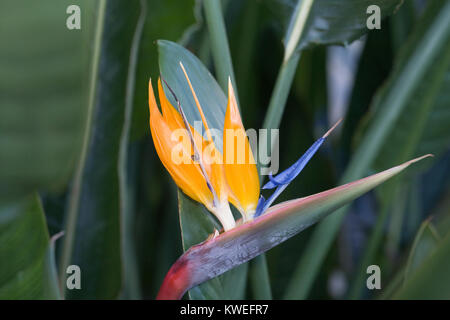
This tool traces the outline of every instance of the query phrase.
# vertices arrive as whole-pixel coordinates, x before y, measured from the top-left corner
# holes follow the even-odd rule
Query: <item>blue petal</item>
[[[290,167],[279,174],[275,177],[269,176],[270,181],[266,183],[263,187],[263,189],[272,189],[277,187],[280,185],[287,184],[296,178],[296,177],[303,169],[315,153],[319,148],[325,139],[322,137],[315,142],[305,153],[305,154]]]
[[[258,201],[257,207],[255,212],[254,217],[258,217],[263,211],[265,200],[265,198],[261,195]]]
[[[278,186],[284,184],[282,181],[278,181],[273,177],[272,173],[269,173],[269,174],[268,178],[269,176],[270,183],[271,181],[273,185]],[[270,189],[272,188],[267,188],[265,187],[269,184],[267,182],[263,187],[263,189]]]
[[[261,196],[258,202],[257,208],[255,214],[255,218],[265,212],[276,199],[284,190],[290,182],[292,182],[303,169],[325,140],[323,136],[315,142],[293,165],[279,174],[275,177],[269,174],[269,180],[263,187],[263,189],[271,189],[276,188],[272,195],[266,200]]]
[[[279,185],[281,186],[277,187],[273,194],[264,202],[264,205],[262,209],[261,214],[265,212],[275,200],[284,190],[288,185],[289,184],[285,184],[283,185]]]

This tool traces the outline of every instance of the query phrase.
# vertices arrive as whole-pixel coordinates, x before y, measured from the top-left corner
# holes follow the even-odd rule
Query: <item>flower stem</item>
[[[300,53],[296,49],[300,40],[314,0],[307,0],[305,1],[299,1],[292,17],[286,34],[285,51],[282,64],[279,71],[266,115],[263,124],[263,129],[275,129],[279,128],[286,103],[294,77],[300,58]],[[270,285],[265,256],[261,255],[259,259],[255,259],[251,265],[251,272],[260,275],[259,280],[255,277],[251,278],[255,297],[259,299],[271,299]],[[268,150],[272,150],[273,144]],[[262,176],[260,181],[263,182]]]
[[[230,77],[237,93],[235,77],[233,69],[231,56],[227,37],[223,14],[221,4],[219,0],[204,0],[203,2],[205,11],[205,15],[209,33],[209,39],[212,51],[212,55],[216,71],[216,77],[222,89],[227,93],[228,77]]]
[[[217,217],[224,229],[224,231],[227,231],[235,227],[235,221],[229,205],[228,201],[223,201],[225,202],[220,202],[217,207],[214,208],[214,213],[216,217]]]
[[[299,0],[293,13],[285,37],[285,51],[282,64],[280,68],[272,95],[263,125],[263,129],[276,129],[279,127],[286,103],[297,67],[300,59],[300,51],[298,50],[298,46],[302,37],[312,7],[314,3],[314,0]]]
[[[299,61],[300,57],[300,53],[295,53],[287,61],[283,61],[278,74],[273,92],[270,101],[263,125],[263,129],[276,129],[279,127],[284,110],[285,106],[292,83]]]
[[[271,300],[272,298],[271,287],[266,258],[265,254],[261,254],[250,261],[250,268],[251,272],[249,274],[251,287],[253,295],[252,299],[261,300]]]
[[[305,27],[311,9],[314,3],[314,0],[303,0],[297,2],[297,5],[293,14],[291,18],[289,27],[287,31],[285,46],[285,50],[284,61],[288,60],[294,55],[299,43]]]
[[[220,85],[225,92],[227,93],[228,77],[230,77],[236,93],[236,97],[239,106],[239,101],[229,46],[227,38],[224,20],[221,5],[219,0],[203,0],[206,19],[208,27],[210,43],[212,50],[212,54],[216,70],[216,77]],[[258,293],[264,293],[258,296],[262,299],[271,299],[271,293],[270,283],[267,270],[267,266],[264,254],[263,254],[250,263],[251,269],[250,273],[253,273],[259,277],[252,276],[250,279],[253,288],[258,287]]]

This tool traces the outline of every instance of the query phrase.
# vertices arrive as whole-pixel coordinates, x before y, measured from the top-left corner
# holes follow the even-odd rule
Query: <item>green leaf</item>
[[[449,66],[441,83],[440,89],[435,98],[433,104],[432,109],[427,120],[420,143],[417,145],[416,154],[426,149],[430,150],[438,156],[449,149],[448,142],[448,138],[450,135],[450,126],[446,125],[450,122],[450,114],[448,106],[450,99],[450,93],[448,89],[450,86],[450,68]]]
[[[180,191],[178,193],[180,226],[182,231],[182,242],[184,251],[197,244],[202,242],[216,230],[220,230],[221,226],[213,218],[205,208],[189,198]],[[244,299],[247,265],[242,265],[237,268],[233,269],[222,275],[191,289],[189,293],[190,298],[195,300],[200,299],[204,300],[217,299]]]
[[[425,149],[438,156],[448,149],[448,143],[444,143],[450,133],[446,124],[446,103],[440,99],[448,96],[446,84],[446,74],[450,74],[450,42],[446,42],[436,54],[435,58],[436,62],[430,65],[412,93],[406,100],[407,111],[400,114],[389,134],[389,142],[383,145],[373,166],[378,170],[391,163],[401,162],[416,156]],[[406,209],[395,210],[398,205],[405,202],[400,195],[406,197],[405,192],[399,192],[400,189],[405,189],[405,180],[411,181],[411,174],[417,174],[417,170],[411,170],[408,175],[401,178],[393,179],[378,189],[383,208],[383,214],[379,214],[377,225],[369,241],[371,250],[366,250],[362,259],[350,294],[356,298],[364,285],[367,264],[373,263],[373,256],[382,238],[382,229],[389,212],[395,213],[394,217],[403,215]],[[416,48],[420,45],[420,41],[442,8],[443,2],[435,1],[426,11],[408,40],[401,49],[396,58],[397,63],[392,80],[388,84],[387,89],[397,74],[404,66],[405,62],[409,60]],[[378,118],[387,113],[391,105],[379,103],[374,105],[375,111],[373,118]],[[433,132],[440,132],[443,136],[429,136],[426,132],[433,127],[437,129]],[[395,239],[401,226],[401,221],[393,234]],[[377,99],[384,94],[382,90],[377,97]],[[392,218],[391,223],[397,220]],[[427,165],[434,163],[430,161]]]
[[[132,226],[131,240],[136,243],[131,250],[131,254],[135,254],[136,249],[139,270],[133,272],[133,263],[136,267],[135,259],[129,259],[128,255],[129,249],[124,250],[124,266],[127,270],[126,264],[131,264],[130,272],[125,271],[128,275],[125,285],[123,298],[136,298],[135,294],[127,294],[132,288],[132,282],[142,297],[154,297],[167,270],[173,262],[182,252],[180,238],[178,234],[174,237],[173,232],[179,232],[176,201],[176,190],[168,187],[173,186],[159,160],[155,155],[153,147],[146,141],[150,138],[148,107],[148,81],[150,77],[154,78],[159,74],[158,55],[156,41],[159,37],[184,43],[191,39],[190,32],[197,30],[196,17],[193,7],[201,8],[201,2],[193,0],[180,1],[176,0],[146,0],[147,12],[137,61],[132,120],[130,124],[130,145],[128,155],[128,165],[130,169],[127,175],[131,215],[127,215],[129,219],[124,220],[124,228],[129,230]],[[137,277],[138,283],[131,280]],[[162,218],[161,211],[165,213]]]
[[[367,16],[366,10],[369,5],[379,5],[381,12],[381,18],[391,15],[402,2],[402,0],[298,0],[294,9],[293,1],[285,1],[279,5],[285,7],[285,11],[289,13],[289,22],[284,40],[285,50],[283,61],[279,71],[262,128],[275,128],[279,127],[293,79],[300,57],[300,52],[304,49],[316,45],[347,44],[363,35],[369,31],[366,25]]]
[[[150,135],[148,120],[148,110],[145,106],[149,103],[147,95],[142,93],[147,91],[148,87],[148,79],[159,74],[157,46],[154,44],[157,39],[162,38],[183,43],[188,38],[190,32],[196,28],[195,22],[194,7],[198,1],[192,0],[186,0],[182,1],[176,0],[146,0],[148,8],[142,38],[145,39],[140,46],[136,77],[136,86],[131,131],[131,140],[135,140],[145,135]]]
[[[91,122],[85,134],[83,156],[71,192],[66,227],[67,231],[60,270],[62,282],[65,277],[64,268],[70,264],[78,264],[82,273],[82,290],[65,291],[68,298],[100,299],[117,298],[123,288],[127,297],[136,297],[139,293],[135,283],[130,285],[135,289],[129,289],[130,281],[137,281],[129,275],[135,276],[134,255],[132,225],[132,213],[133,203],[130,196],[127,158],[129,133],[133,102],[136,61],[143,21],[141,2],[125,3],[116,0],[106,2],[100,1],[98,12],[98,27],[94,44],[94,60],[93,64],[90,102]]]
[[[192,125],[195,121],[201,121],[201,118],[184,75],[179,64],[180,60],[186,69],[204,112],[210,129],[218,129],[222,132],[227,101],[223,92],[208,70],[195,56],[178,44],[169,41],[159,40],[158,45],[161,74],[177,96],[188,119]],[[179,214],[184,250],[203,241],[219,227],[212,218],[210,214],[202,205],[187,198],[183,193],[179,191]],[[244,299],[247,265],[243,266],[208,282],[190,291],[190,298],[195,299]],[[219,149],[222,149],[222,139],[221,134],[215,142]],[[172,104],[176,105],[173,99]]]
[[[394,299],[450,299],[450,273],[448,272],[450,263],[450,233],[447,234],[435,249],[431,253],[427,259],[423,262],[411,276],[401,289],[394,295]]]
[[[450,202],[450,197],[444,196],[442,201],[437,206],[430,214],[430,218],[423,222],[416,234],[416,235],[410,250],[409,256],[404,264],[397,272],[393,278],[388,281],[389,283],[387,287],[383,289],[378,299],[390,299],[413,277],[415,273],[420,267],[431,255],[438,246],[442,240],[442,235],[447,234],[450,229],[450,217],[448,209]]]
[[[226,91],[228,87],[228,79],[230,78],[235,89],[236,85],[236,82],[234,74],[227,34],[225,26],[225,23],[222,11],[222,4],[220,0],[211,0],[207,1],[203,1],[203,5],[205,13],[205,18],[208,26],[209,42],[211,46],[212,56],[213,56],[217,79],[222,89]],[[235,98],[239,101],[238,97]]]
[[[355,77],[351,98],[345,118],[340,139],[340,145],[343,150],[343,154],[347,157],[349,157],[354,146],[353,142],[356,140],[355,135],[358,129],[358,125],[362,122],[364,123],[371,101],[378,88],[385,82],[388,77],[392,67],[392,52],[389,28],[383,28],[378,32],[372,32],[368,34],[365,42],[364,49],[359,60],[358,67]],[[396,19],[402,12],[404,7],[395,15]],[[380,50],[384,54],[379,54]]]
[[[73,170],[81,148],[81,140],[86,118],[86,105],[82,102],[85,95],[83,84],[85,66],[82,55],[87,51],[82,44],[82,30],[69,30],[66,26],[66,9],[73,1],[64,0],[60,1],[45,0],[37,2],[32,2],[21,0],[6,0],[1,3],[0,18],[1,23],[0,36],[2,47],[0,54],[0,86],[2,90],[2,105],[0,109],[0,192],[0,198],[20,197],[38,189],[55,190],[65,186]],[[80,1],[80,5],[84,5],[86,1]]]
[[[450,83],[450,43],[449,42],[436,53],[435,60],[425,72],[413,93],[409,96],[407,102],[408,110],[400,115],[389,135],[389,144],[384,144],[374,164],[375,169],[381,168],[390,163],[400,161],[416,156],[425,150],[429,153],[433,153],[437,157],[449,149],[448,138],[450,134],[448,123],[450,116],[448,109],[448,103],[450,96],[448,90]],[[398,62],[408,61],[415,49],[420,43],[419,41],[442,7],[437,0],[420,22],[419,27],[412,36],[396,58]],[[385,113],[390,106],[385,105],[376,105],[375,118],[380,113]],[[402,62],[396,68],[402,68]]]
[[[208,69],[202,64],[200,60],[183,47],[173,42],[165,40],[158,40],[159,58],[160,71],[166,81],[177,96],[186,115],[190,124],[193,125],[196,120],[201,122],[201,118],[188,84],[179,63],[182,62],[187,72],[200,103],[208,123],[209,129],[218,129],[218,140],[214,141],[218,150],[222,151],[222,135],[227,99],[224,93]],[[177,106],[173,98],[169,93],[168,97],[172,104]],[[203,133],[205,132],[202,123]]]
[[[53,254],[52,244],[50,244],[45,218],[38,196],[28,196],[14,202],[3,202],[0,206],[0,262],[0,299],[59,299],[60,297]]]
[[[284,41],[288,57],[291,50],[302,50],[317,45],[335,45],[337,44],[346,45],[362,36],[370,30],[367,27],[367,20],[371,14],[366,13],[367,8],[372,5],[377,5],[380,9],[380,15],[382,19],[394,13],[399,8],[403,1],[398,0],[299,0],[290,21]],[[300,14],[301,5],[310,5],[311,7],[305,22],[298,22],[304,18]],[[303,31],[298,39],[293,41],[291,40],[296,38],[296,34],[301,23],[304,23]]]
[[[407,282],[414,274],[414,273],[420,266],[429,256],[437,246],[440,239],[440,237],[437,232],[432,223],[427,219],[421,226],[417,233],[412,246],[408,259],[404,273],[404,281]]]
[[[429,4],[442,6],[426,31],[421,37],[413,40],[416,45],[406,61],[397,61],[395,69],[388,82],[377,94],[373,101],[372,107],[384,110],[374,118],[359,145],[341,179],[343,183],[359,178],[369,171],[376,157],[380,154],[380,150],[389,142],[391,130],[395,127],[396,122],[403,113],[407,112],[408,103],[421,82],[422,78],[433,65],[436,58],[440,56],[441,50],[445,50],[449,42],[450,32],[450,20],[446,18],[450,12],[450,1],[433,1]],[[346,208],[341,208],[338,213],[329,217],[317,226],[303,255],[294,276],[293,282],[299,284],[288,296],[299,299],[306,297],[314,281],[320,266],[340,227],[346,212]]]
[[[184,290],[213,278],[251,259],[285,241],[325,217],[332,212],[401,172],[411,164],[423,158],[421,157],[371,176],[313,195],[302,198],[284,202],[269,208],[265,214],[251,221],[236,227],[219,235],[211,237],[202,243],[192,247],[181,257],[177,261],[170,270],[163,284],[160,298],[174,298],[182,295]],[[175,283],[177,287],[170,287]],[[186,287],[179,284],[185,283]]]

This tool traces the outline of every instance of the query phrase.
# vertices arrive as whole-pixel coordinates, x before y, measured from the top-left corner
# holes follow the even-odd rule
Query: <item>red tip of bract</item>
[[[180,300],[188,289],[190,288],[190,273],[188,269],[188,264],[183,257],[177,260],[173,266],[172,266],[164,279],[156,298],[158,300]]]

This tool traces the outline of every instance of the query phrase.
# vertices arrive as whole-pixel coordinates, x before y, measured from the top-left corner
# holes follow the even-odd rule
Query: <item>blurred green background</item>
[[[154,299],[167,270],[183,252],[178,217],[177,188],[157,157],[148,127],[148,78],[157,79],[159,72],[157,39],[176,41],[192,52],[215,74],[211,42],[203,4],[201,0],[90,1],[2,0],[0,7],[0,298],[135,299]],[[450,223],[450,2],[405,0],[395,11],[398,1],[377,0],[391,10],[384,17],[380,31],[362,28],[347,38],[345,46],[333,46],[341,21],[356,21],[358,16],[365,21],[367,14],[362,10],[372,3],[364,0],[342,0],[341,9],[331,10],[324,1],[316,0],[308,31],[311,37],[302,50],[298,66],[294,63],[293,79],[280,125],[280,169],[287,168],[333,123],[342,116],[345,121],[280,198],[279,202],[330,189],[346,180],[386,169],[423,154],[434,153],[434,157],[355,201],[341,221],[325,221],[339,232],[327,242],[320,235],[327,230],[324,224],[312,227],[266,253],[271,295],[275,299],[288,298],[342,299],[347,298],[450,298],[450,244],[448,231]],[[247,128],[262,128],[284,53],[283,39],[297,0],[226,0],[221,3],[235,75],[242,118]],[[82,271],[82,289],[60,291],[57,287],[58,278],[64,285],[65,265],[78,264]],[[380,265],[382,272],[382,290],[366,290],[366,267],[372,264]],[[68,30],[66,7],[76,3],[81,9],[81,30]],[[265,298],[256,292],[250,263],[249,274],[242,298]],[[358,151],[371,149],[374,153],[360,151],[362,161],[356,164],[351,159]],[[318,252],[324,252],[323,260],[313,255],[316,247]],[[63,230],[66,234],[57,240],[51,237]],[[325,41],[319,46],[314,35]]]

